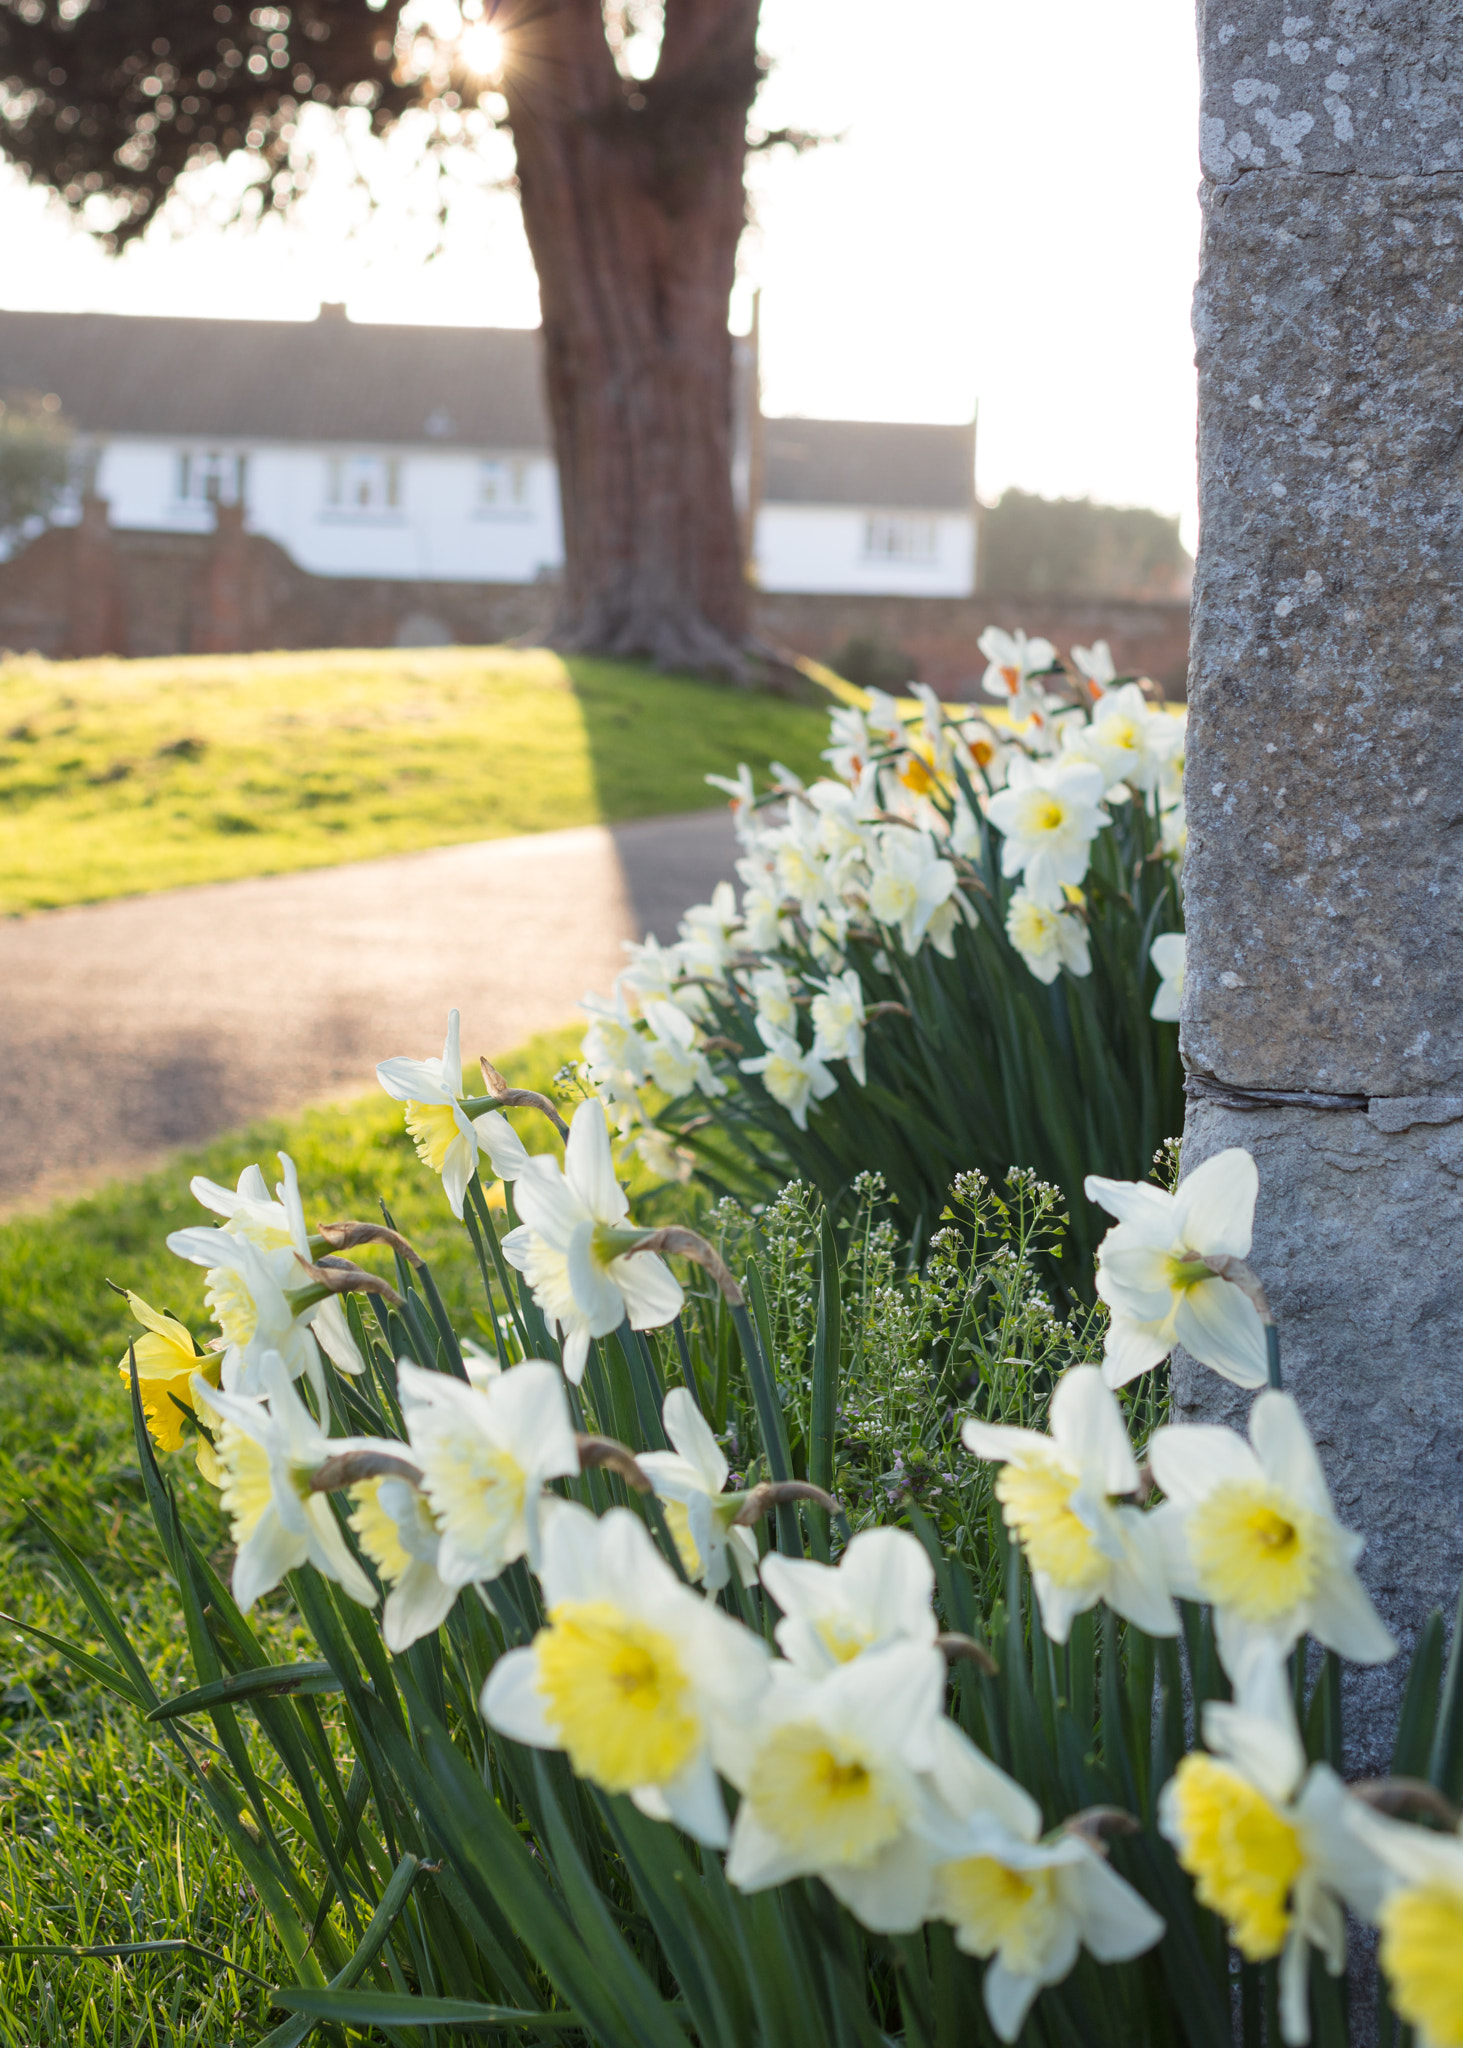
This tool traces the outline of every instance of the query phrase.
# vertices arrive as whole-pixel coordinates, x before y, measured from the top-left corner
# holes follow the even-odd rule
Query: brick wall
[[[480,645],[541,638],[550,629],[555,586],[320,577],[303,570],[276,543],[244,532],[232,508],[222,507],[219,528],[208,536],[111,528],[103,501],[90,499],[79,526],[48,530],[0,569],[0,647],[58,658],[108,653],[141,656],[279,648],[378,646],[437,640]],[[990,623],[1051,638],[1065,657],[1073,645],[1108,639],[1120,670],[1152,676],[1173,696],[1183,695],[1188,643],[1187,601],[981,593],[967,600],[760,593],[755,600],[756,631],[765,642],[826,661],[851,638],[877,638],[907,653],[918,677],[946,695],[964,695],[977,686],[984,664],[975,644]]]

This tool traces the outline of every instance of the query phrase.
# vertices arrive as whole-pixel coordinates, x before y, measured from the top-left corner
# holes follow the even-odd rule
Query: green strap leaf
[[[536,2012],[460,1999],[416,1996],[374,1991],[315,1989],[288,1987],[274,1993],[276,2005],[314,2020],[334,2020],[366,2025],[453,2025],[566,2029],[584,2026],[583,2016],[567,2008],[554,2012]]]
[[[292,1665],[270,1666],[237,1672],[169,1699],[146,1712],[146,1719],[156,1722],[207,1709],[222,1703],[236,1703],[260,1695],[268,1696],[327,1693],[341,1690],[341,1680],[328,1663],[319,1660]]]

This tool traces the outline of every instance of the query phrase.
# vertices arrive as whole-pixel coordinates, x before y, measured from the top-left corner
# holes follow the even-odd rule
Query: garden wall
[[[304,571],[278,544],[244,531],[237,508],[220,506],[218,530],[205,536],[112,528],[103,500],[92,498],[77,526],[51,529],[0,567],[0,647],[61,658],[115,653],[136,656],[283,648],[499,642],[540,637],[548,630],[556,596],[553,583],[508,584],[323,577]],[[852,639],[878,640],[907,654],[917,677],[949,696],[976,688],[984,666],[976,641],[990,623],[1050,637],[1065,656],[1073,645],[1108,639],[1120,669],[1150,675],[1176,697],[1184,692],[1188,642],[1188,601],[982,593],[969,599],[759,593],[755,601],[756,630],[769,643],[827,661]]]

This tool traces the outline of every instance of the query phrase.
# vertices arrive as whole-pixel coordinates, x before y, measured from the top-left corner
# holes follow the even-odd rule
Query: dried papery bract
[[[485,1056],[481,1056],[479,1063],[483,1073],[487,1093],[501,1109],[520,1107],[537,1109],[550,1119],[561,1138],[567,1141],[569,1134],[569,1126],[548,1096],[536,1091],[512,1088]]]
[[[383,1244],[400,1255],[415,1268],[420,1269],[425,1262],[402,1234],[382,1224],[355,1220],[340,1220],[316,1226],[314,1234],[335,1251],[339,1252],[370,1244]]]

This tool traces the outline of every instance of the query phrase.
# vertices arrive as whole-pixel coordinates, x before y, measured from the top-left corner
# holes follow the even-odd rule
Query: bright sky
[[[808,157],[756,160],[750,173],[755,221],[744,242],[732,325],[745,328],[754,286],[762,289],[764,403],[769,414],[957,421],[979,404],[979,490],[988,499],[1009,485],[1181,513],[1188,545],[1195,543],[1194,390],[1189,304],[1197,250],[1197,74],[1191,9],[1175,0],[1044,0],[1040,7],[972,0],[763,0],[764,44],[776,65],[757,118],[844,137]],[[290,229],[225,230],[201,218],[161,227],[119,261],[105,257],[53,207],[0,170],[1,301],[9,307],[311,318],[321,298],[344,300],[355,319],[528,325],[538,318],[534,274],[512,198],[490,190],[463,198],[437,261],[423,262],[431,233],[406,205],[387,204],[368,220],[337,173]]]

